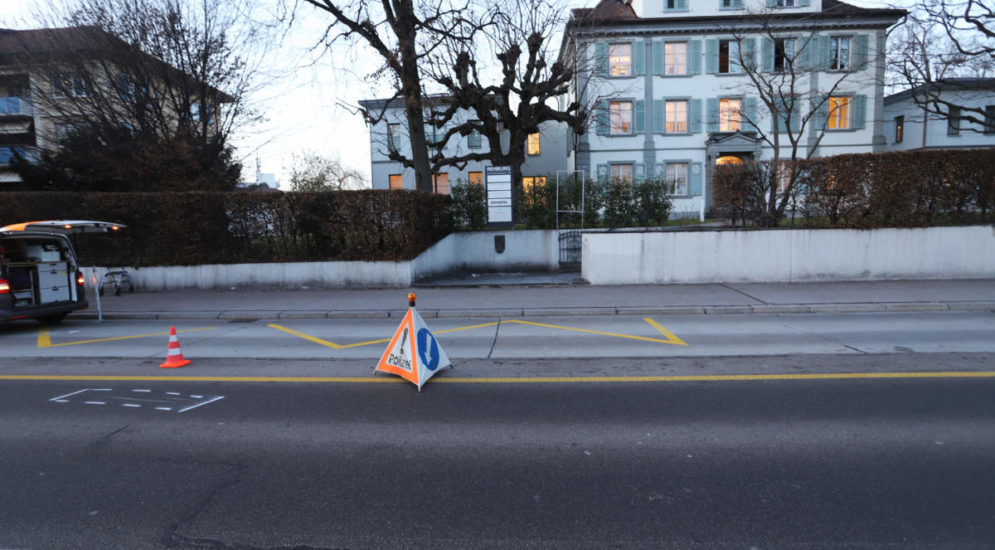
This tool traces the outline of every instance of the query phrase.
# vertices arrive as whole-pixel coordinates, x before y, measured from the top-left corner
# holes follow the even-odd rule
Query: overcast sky
[[[362,78],[376,68],[376,64],[365,60],[371,54],[344,49],[333,56],[318,56],[312,46],[320,39],[323,28],[330,16],[311,7],[302,5],[298,14],[298,25],[274,51],[270,63],[273,67],[264,78],[263,89],[252,99],[268,120],[251,131],[239,136],[235,144],[244,163],[243,180],[253,181],[258,157],[263,172],[276,173],[283,189],[289,188],[289,173],[294,152],[312,151],[327,156],[340,158],[343,163],[358,170],[368,178],[370,173],[370,152],[368,131],[360,116],[350,111],[346,105],[356,105],[359,99],[389,95],[391,90],[374,88]],[[32,6],[38,0],[0,0],[0,28],[30,28],[29,21]],[[275,4],[275,0],[237,0],[244,4],[255,2],[262,7],[259,17],[266,17],[265,6]],[[885,2],[870,0],[848,0],[852,4],[867,7],[883,7]],[[597,0],[569,0],[574,7],[591,7]],[[899,4],[908,4],[913,0],[899,0]]]

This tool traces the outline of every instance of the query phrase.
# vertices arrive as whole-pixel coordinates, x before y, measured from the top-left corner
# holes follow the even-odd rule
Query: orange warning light
[[[408,297],[409,307],[415,307],[416,299],[416,293],[412,292],[408,294]]]

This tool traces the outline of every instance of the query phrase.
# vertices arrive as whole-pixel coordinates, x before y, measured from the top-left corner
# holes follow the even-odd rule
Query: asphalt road
[[[350,548],[991,548],[995,531],[995,379],[880,379],[593,383],[431,383],[420,395],[407,383],[341,384],[81,380],[77,381],[5,381],[0,388],[0,548],[37,549],[120,548],[309,549]],[[913,354],[821,356],[818,361],[837,363],[840,371],[878,365],[881,371],[900,370]],[[965,363],[992,364],[991,355],[937,354],[927,361],[942,371]],[[684,370],[733,371],[742,359],[687,359]],[[798,357],[763,359],[791,371]],[[576,368],[602,368],[574,360]],[[103,368],[115,370],[120,362],[106,361]]]

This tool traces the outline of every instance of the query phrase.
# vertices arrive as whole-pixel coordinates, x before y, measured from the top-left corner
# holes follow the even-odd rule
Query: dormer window
[[[612,76],[630,76],[632,73],[632,44],[628,43],[620,44],[609,44],[609,74]]]

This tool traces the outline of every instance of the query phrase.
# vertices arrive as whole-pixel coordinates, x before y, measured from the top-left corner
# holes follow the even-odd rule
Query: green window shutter
[[[744,98],[744,107],[743,105],[744,115],[743,123],[741,126],[744,131],[755,131],[759,130],[758,120],[757,97],[753,96],[748,96]]]
[[[676,0],[675,5],[675,9],[680,10],[686,10],[687,8],[687,0]]]
[[[600,101],[596,110],[596,133],[601,136],[609,135],[609,102],[605,100]]]
[[[608,62],[608,44],[603,42],[595,43],[595,74],[599,76],[607,76],[609,71]]]
[[[646,179],[646,175],[645,164],[637,163],[634,167],[634,178],[637,182]]]
[[[771,38],[764,37],[761,42],[761,64],[760,69],[764,72],[774,72],[775,43]]]
[[[652,41],[652,73],[658,75],[662,75],[665,73],[664,44],[662,41]]]
[[[633,102],[633,134],[642,134],[646,132],[645,123],[646,114],[645,111],[645,101],[641,100],[637,100]]]
[[[767,0],[766,3],[766,7],[769,8],[773,8],[777,7],[777,0]]]
[[[719,98],[707,98],[707,110],[706,114],[707,120],[706,122],[707,132],[712,133],[718,132],[719,126]]]
[[[799,0],[798,5],[801,7],[810,7],[810,0]]]
[[[665,100],[653,100],[653,132],[658,133],[665,133]]]
[[[816,110],[814,120],[816,132],[825,130],[828,122],[828,96],[821,94],[815,100],[820,103]]]
[[[744,70],[755,70],[757,66],[756,57],[756,38],[746,38],[741,41],[741,54]]]
[[[705,41],[706,73],[710,74],[714,74],[718,73],[719,67],[719,41],[716,39],[709,39]]]
[[[796,39],[796,52],[793,60],[796,70],[806,71],[810,70],[812,63],[812,51],[816,42],[816,36],[802,36]]]
[[[610,173],[608,164],[597,164],[597,178],[599,179],[608,177]]]
[[[866,119],[867,99],[866,95],[857,95],[854,97],[853,116],[853,127],[856,129],[863,129],[866,124]]]
[[[646,75],[646,49],[644,41],[634,41],[632,44],[632,52],[633,74],[638,75]]]
[[[690,196],[702,196],[702,188],[703,172],[702,163],[695,162],[697,163],[690,163],[688,167],[688,187]]]
[[[657,179],[663,179],[665,176],[665,163],[655,163],[655,172],[654,174]]]
[[[701,73],[702,41],[700,40],[690,40],[688,47],[688,73],[693,75]]]
[[[812,65],[820,70],[829,70],[831,63],[831,58],[830,49],[831,41],[829,36],[821,35],[818,38],[818,61]]]
[[[702,129],[702,99],[693,99],[689,101],[688,127],[690,133],[701,133]]]
[[[868,52],[868,35],[856,35],[854,38],[854,50],[853,54],[854,70],[862,70],[867,67],[869,50]]]

